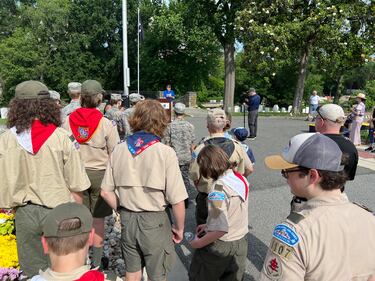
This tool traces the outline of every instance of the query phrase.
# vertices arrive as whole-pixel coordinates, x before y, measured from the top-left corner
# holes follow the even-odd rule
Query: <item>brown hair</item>
[[[59,256],[62,256],[79,251],[85,247],[88,241],[89,237],[89,233],[79,234],[74,236],[68,237],[59,238],[53,237],[46,237],[45,239],[47,244],[50,251]],[[81,222],[79,218],[70,218],[72,219],[67,219],[60,222],[58,228],[60,230],[73,230],[77,229],[81,227]]]
[[[71,99],[78,99],[76,98],[80,97],[81,93],[79,92],[69,92],[69,95]]]
[[[227,154],[220,147],[213,145],[206,145],[199,153],[197,160],[199,166],[199,170],[201,175],[206,178],[211,178],[216,181],[220,176],[224,174],[224,172],[233,167],[232,163],[231,163]]]
[[[327,171],[318,170],[319,174],[321,177],[319,184],[323,190],[324,190],[328,191],[336,189],[341,189],[345,184],[348,178],[347,174],[344,170],[339,172]]]
[[[133,131],[134,132],[143,130],[143,131],[154,134],[161,138],[163,137],[165,129],[168,123],[168,118],[165,110],[158,101],[154,100],[146,100],[138,102],[134,107],[134,110],[130,117],[128,121]]]
[[[103,96],[101,93],[99,93],[95,95],[81,95],[81,106],[84,108],[95,108],[99,106],[101,104]]]
[[[31,128],[32,122],[35,119],[39,119],[43,125],[52,124],[56,126],[61,126],[61,107],[56,102],[56,100],[50,98],[42,99],[23,99],[13,98],[10,102],[9,106],[9,110],[7,122],[7,127],[10,128],[15,126],[17,129],[17,133],[21,133]]]

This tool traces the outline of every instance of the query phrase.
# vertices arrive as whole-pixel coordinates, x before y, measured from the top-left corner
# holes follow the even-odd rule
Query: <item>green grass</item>
[[[5,125],[7,120],[5,119],[0,119],[0,125]]]

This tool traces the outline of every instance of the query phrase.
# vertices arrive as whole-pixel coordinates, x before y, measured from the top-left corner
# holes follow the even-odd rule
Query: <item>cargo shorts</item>
[[[162,281],[166,280],[167,274],[171,269],[175,259],[176,255],[172,238],[171,224],[165,211],[155,212],[133,212],[121,207],[120,211],[121,225],[121,248],[126,267],[126,271],[130,273],[139,271],[146,266],[146,271],[149,278],[154,281]]]
[[[105,201],[100,194],[101,188],[101,184],[106,170],[92,170],[86,169],[86,172],[90,180],[91,184],[90,188],[84,191],[83,192],[83,203],[91,212],[94,218],[103,218],[112,214],[112,209]]]
[[[217,240],[203,248],[197,249],[194,253],[191,264],[189,274],[189,281],[206,281],[210,280],[231,281],[239,281],[243,280],[243,276],[245,271],[247,254],[248,244],[246,236],[236,241],[225,241]]]

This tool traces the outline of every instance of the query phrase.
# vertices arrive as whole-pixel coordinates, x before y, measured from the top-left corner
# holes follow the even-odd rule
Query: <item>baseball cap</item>
[[[81,92],[81,88],[82,84],[78,82],[70,82],[68,85],[68,92],[71,93],[79,93]]]
[[[60,95],[57,91],[51,90],[49,90],[50,98],[57,100],[60,100]]]
[[[234,135],[239,141],[243,141],[247,138],[248,134],[248,130],[246,128],[242,127],[237,127],[239,128],[234,128],[232,131]]]
[[[174,111],[178,114],[184,114],[185,112],[185,105],[182,103],[176,103],[174,106]]]
[[[315,169],[327,171],[342,171],[343,167],[341,164],[342,153],[338,145],[331,139],[319,133],[304,133],[295,136],[289,140],[289,144],[283,151],[281,155],[273,155],[265,158],[265,163],[268,168],[273,169],[288,169],[300,166],[312,169]]]
[[[227,120],[226,119],[226,115],[224,110],[218,108],[214,108],[216,109],[209,110],[207,116],[207,122],[208,124],[212,124],[218,127],[224,128],[226,125]]]
[[[317,112],[322,119],[326,119],[331,121],[333,122],[342,123],[344,122],[346,117],[342,108],[342,107],[336,104],[326,104],[317,108]]]
[[[111,100],[121,100],[122,101],[123,100],[120,94],[111,94]]]
[[[144,96],[137,93],[133,93],[129,95],[129,98],[130,102],[135,103],[141,101],[142,101],[146,98]]]
[[[87,80],[83,82],[81,88],[81,93],[84,95],[94,95],[99,94],[104,92],[104,91],[101,85],[98,81],[94,80]]]
[[[50,93],[49,95],[48,89],[44,84],[38,81],[30,80],[21,83],[16,86],[15,91],[15,97],[19,99],[35,99],[50,98]]]
[[[57,238],[70,237],[85,233],[89,233],[91,231],[93,222],[93,218],[88,208],[81,204],[71,202],[62,204],[56,207],[50,211],[46,218],[43,228],[44,237],[55,237]],[[81,223],[80,227],[72,230],[60,230],[59,225],[63,220],[78,218]]]

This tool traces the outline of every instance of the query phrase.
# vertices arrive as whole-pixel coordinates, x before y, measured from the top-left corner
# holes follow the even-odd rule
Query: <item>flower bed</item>
[[[0,281],[15,281],[22,280],[24,277],[19,269],[19,265],[17,252],[16,239],[14,225],[14,213],[10,210],[0,209]]]

